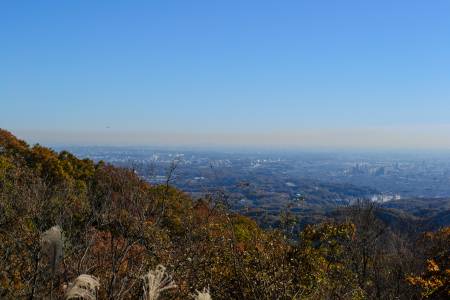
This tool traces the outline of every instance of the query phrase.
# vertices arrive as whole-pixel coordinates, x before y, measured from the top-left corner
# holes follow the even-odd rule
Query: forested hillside
[[[392,218],[386,219],[387,213],[371,203],[361,202],[338,212],[336,221],[308,226],[298,234],[289,230],[296,226],[288,214],[281,216],[280,229],[263,230],[251,219],[229,211],[223,197],[216,194],[196,201],[168,184],[152,185],[142,180],[131,170],[114,167],[103,162],[95,163],[87,159],[81,160],[65,151],[59,153],[38,145],[30,146],[7,131],[0,129],[0,299],[207,299],[207,293],[214,299],[448,299],[450,295],[450,228],[446,227],[422,234],[411,234],[397,230],[392,225]]]

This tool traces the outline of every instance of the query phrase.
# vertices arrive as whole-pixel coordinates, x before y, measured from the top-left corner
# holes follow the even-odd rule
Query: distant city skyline
[[[5,1],[0,4],[0,126],[32,143],[77,145],[139,145],[225,147],[304,148],[450,149],[450,2],[442,0],[430,1],[333,1],[126,1],[25,2]]]

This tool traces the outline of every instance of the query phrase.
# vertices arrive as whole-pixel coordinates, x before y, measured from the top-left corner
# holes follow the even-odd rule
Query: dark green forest
[[[224,196],[212,195],[203,199],[194,199],[169,184],[152,185],[139,178],[133,170],[115,167],[106,163],[77,158],[67,151],[57,152],[39,145],[30,146],[6,130],[0,130],[0,299],[284,299],[450,299],[450,228],[435,224],[423,231],[411,222],[403,224],[395,212],[395,222],[389,216],[399,207],[381,208],[370,202],[362,201],[337,211],[333,220],[305,226],[298,232],[289,232],[293,222],[302,222],[290,218],[289,214],[281,215],[278,227],[262,229],[254,220],[229,210]]]

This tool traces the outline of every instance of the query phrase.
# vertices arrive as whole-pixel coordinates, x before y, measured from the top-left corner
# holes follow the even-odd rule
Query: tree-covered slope
[[[0,130],[0,299],[59,299],[71,297],[82,279],[87,280],[94,291],[94,299],[149,299],[142,288],[151,283],[148,278],[163,271],[171,275],[176,287],[167,282],[169,288],[157,296],[161,299],[191,299],[196,291],[209,287],[213,299],[406,299],[425,297],[437,299],[448,294],[448,230],[437,233],[430,233],[418,239],[406,238],[391,230],[378,216],[377,208],[366,203],[353,207],[342,221],[307,226],[294,241],[281,230],[263,230],[251,219],[228,211],[221,199],[212,197],[195,201],[182,192],[167,185],[151,185],[143,181],[131,170],[114,167],[105,163],[79,159],[67,152],[58,153],[40,145],[30,146],[5,130]]]

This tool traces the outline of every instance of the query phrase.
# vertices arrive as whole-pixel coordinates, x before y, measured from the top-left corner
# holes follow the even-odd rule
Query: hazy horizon
[[[423,128],[381,128],[359,129],[324,129],[318,130],[310,129],[302,131],[290,132],[244,133],[239,134],[227,133],[210,133],[204,132],[195,134],[167,132],[135,131],[116,131],[109,129],[101,132],[95,131],[83,132],[69,131],[35,131],[20,130],[11,132],[31,144],[37,143],[50,146],[92,146],[143,147],[215,149],[286,150],[309,150],[326,151],[330,150],[357,151],[426,151],[450,151],[450,139],[447,138],[450,132],[450,127],[446,126],[433,128],[433,134]]]

